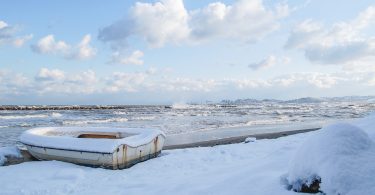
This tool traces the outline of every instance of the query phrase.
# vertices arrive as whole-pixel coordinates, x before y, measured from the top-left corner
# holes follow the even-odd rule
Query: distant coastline
[[[125,109],[135,107],[139,107],[140,105],[90,105],[64,105],[66,106],[58,105],[31,105],[27,106],[11,105],[0,105],[0,110],[104,110],[121,109]],[[164,106],[165,108],[170,108],[170,106]],[[162,106],[164,105],[157,105],[160,107],[164,107]]]

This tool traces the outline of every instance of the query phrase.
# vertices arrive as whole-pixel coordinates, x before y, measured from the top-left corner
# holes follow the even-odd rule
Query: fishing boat
[[[25,131],[20,137],[20,142],[25,145],[30,154],[34,157],[40,160],[55,160],[95,167],[101,167],[111,169],[122,169],[130,167],[137,163],[156,157],[160,154],[166,137],[162,131],[156,129],[140,128],[119,128],[97,127],[44,127],[40,128],[35,128]]]

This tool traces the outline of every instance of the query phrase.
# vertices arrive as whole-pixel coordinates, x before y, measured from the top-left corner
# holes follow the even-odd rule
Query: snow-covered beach
[[[375,183],[375,163],[375,143],[375,118],[372,114],[366,118],[345,124],[330,126],[321,130],[274,139],[255,140],[245,143],[196,148],[169,150],[164,150],[160,157],[136,165],[128,169],[115,171],[98,168],[92,168],[54,161],[35,161],[0,168],[1,194],[158,194],[162,193],[167,194],[295,194],[295,192],[288,190],[288,186],[297,181],[294,177],[299,175],[312,176],[322,170],[333,170],[320,176],[322,189],[329,194],[333,192],[344,194],[373,194]],[[315,155],[309,158],[319,159],[323,156],[328,155],[327,161],[312,161],[321,163],[308,165],[304,156]],[[332,145],[323,139],[321,144],[316,143],[316,138],[325,138],[332,140]],[[310,148],[307,144],[311,144],[311,154],[304,154],[305,148]],[[338,128],[349,129],[343,137]],[[338,164],[334,164],[330,159],[337,160]],[[320,145],[327,146],[328,148],[316,147]],[[359,136],[353,132],[359,131]],[[339,143],[343,144],[341,149]],[[340,140],[332,139],[336,137]],[[366,142],[364,147],[362,142]],[[316,173],[308,171],[317,171]]]

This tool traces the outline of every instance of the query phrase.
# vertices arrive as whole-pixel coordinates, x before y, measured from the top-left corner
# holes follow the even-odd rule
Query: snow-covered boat
[[[20,141],[26,146],[31,155],[40,160],[56,160],[97,167],[101,167],[113,169],[120,169],[127,168],[139,162],[158,156],[162,149],[165,139],[165,134],[159,130],[155,129],[137,128],[115,128],[93,127],[45,127],[41,128],[36,128],[25,131],[20,137]]]

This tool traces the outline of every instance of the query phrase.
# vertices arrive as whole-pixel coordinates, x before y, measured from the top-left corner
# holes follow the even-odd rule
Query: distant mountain
[[[341,97],[337,97],[325,98],[328,99],[330,101],[340,101],[344,102],[357,101],[373,101],[371,102],[375,101],[375,96],[345,96]]]
[[[360,101],[375,102],[375,96],[344,96],[342,97],[323,97],[319,98],[309,97],[297,98],[299,99],[286,100],[266,99],[260,100],[248,98],[247,99],[227,100],[223,100],[218,103],[218,104],[225,105],[244,105],[262,103],[297,103],[295,104],[304,103],[312,103],[333,102],[343,102]]]
[[[245,105],[249,104],[260,103],[261,101],[262,100],[250,99],[238,99],[236,100],[223,100],[220,102],[218,103],[221,104],[238,105]]]
[[[325,101],[325,99],[321,98],[303,97],[305,98],[300,98],[291,100],[283,101],[286,103],[320,103]]]

